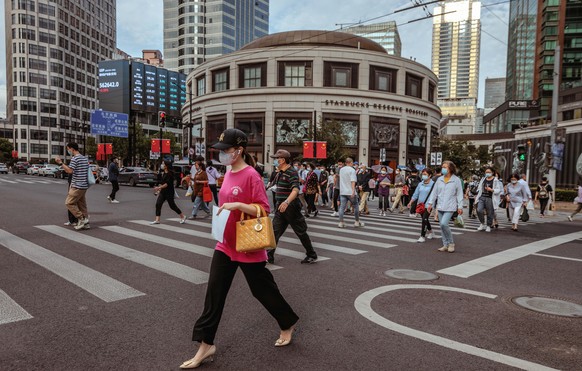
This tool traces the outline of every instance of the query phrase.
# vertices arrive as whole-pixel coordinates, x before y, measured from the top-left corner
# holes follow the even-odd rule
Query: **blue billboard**
[[[98,110],[91,111],[91,134],[128,138],[128,115],[123,113],[114,112]]]

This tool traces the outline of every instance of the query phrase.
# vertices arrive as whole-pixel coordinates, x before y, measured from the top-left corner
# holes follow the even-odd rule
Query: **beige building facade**
[[[405,164],[412,159],[425,163],[432,136],[436,135],[441,115],[436,103],[437,77],[426,67],[413,61],[387,54],[383,47],[368,39],[340,32],[318,31],[295,31],[266,36],[247,45],[237,52],[214,59],[199,66],[187,77],[187,89],[192,92],[192,100],[186,103],[182,111],[183,121],[194,123],[194,141],[209,147],[225,128],[236,127],[249,134],[249,150],[261,163],[270,163],[268,156],[281,148],[289,150],[294,156],[302,155],[303,141],[313,140],[310,135],[314,120],[322,125],[331,120],[339,121],[347,138],[346,146],[357,160],[370,164],[379,163],[381,148],[386,154],[386,161],[396,164]],[[216,154],[205,152],[207,158],[217,158]]]

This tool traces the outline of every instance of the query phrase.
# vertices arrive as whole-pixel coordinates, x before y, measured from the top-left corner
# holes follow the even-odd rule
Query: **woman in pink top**
[[[263,181],[254,168],[254,159],[246,152],[247,135],[237,129],[226,129],[213,147],[220,150],[220,162],[226,166],[232,165],[232,169],[226,173],[219,195],[220,211],[224,209],[231,211],[225,230],[223,243],[217,243],[211,265],[203,313],[194,326],[192,340],[200,343],[197,353],[193,358],[184,362],[179,368],[185,369],[196,368],[216,353],[214,339],[220,321],[229,289],[238,267],[242,270],[253,295],[277,321],[281,331],[275,346],[285,346],[291,342],[293,331],[298,317],[282,296],[271,273],[266,267],[267,254],[265,250],[251,253],[237,253],[236,248],[236,222],[240,220],[242,212],[252,215],[256,215],[256,208],[250,204],[260,204],[268,214],[270,209]]]

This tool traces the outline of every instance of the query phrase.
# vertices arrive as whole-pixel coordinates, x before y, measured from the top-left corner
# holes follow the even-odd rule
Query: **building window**
[[[266,74],[267,66],[265,62],[260,64],[256,64],[239,66],[239,88],[248,88],[266,86]]]
[[[229,70],[228,68],[226,69],[218,70],[212,72],[213,84],[213,91],[216,92],[224,91],[229,89]]]
[[[196,90],[198,98],[199,97],[205,95],[205,89],[206,85],[205,76],[203,76],[196,79],[196,81],[197,90]]]
[[[309,140],[311,137],[311,118],[309,113],[305,114],[298,113],[296,114],[288,114],[287,117],[280,117],[278,116],[275,122],[275,140],[277,144],[290,145],[301,145],[304,140]]]
[[[433,83],[429,83],[428,98],[429,101],[435,103],[435,89],[436,89],[434,84]]]
[[[279,62],[278,66],[279,72],[278,85],[290,87],[297,86],[301,87],[304,86],[312,86],[312,61],[302,61],[300,62],[294,61],[292,62]]]
[[[405,94],[409,96],[412,96],[417,98],[421,98],[422,96],[422,78],[415,75],[409,74],[407,72],[406,77],[406,85]]]
[[[395,93],[396,91],[396,80],[397,72],[396,70],[379,67],[375,66],[371,66],[370,71],[370,90],[376,90]]]
[[[358,65],[356,64],[332,62],[324,62],[324,86],[329,87],[354,88],[358,88]]]

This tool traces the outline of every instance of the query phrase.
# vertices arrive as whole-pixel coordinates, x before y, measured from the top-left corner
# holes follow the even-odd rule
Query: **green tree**
[[[334,165],[338,159],[344,159],[350,155],[350,151],[345,147],[348,140],[347,135],[344,133],[342,123],[336,120],[330,120],[323,122],[319,118],[316,141],[326,141],[327,143],[326,147],[327,158],[319,161],[326,166]]]
[[[480,146],[478,147],[465,141],[460,141],[445,139],[439,139],[437,145],[440,151],[443,155],[443,161],[448,160],[453,162],[456,166],[460,175],[465,179],[469,177],[473,174],[481,174],[483,166],[491,162],[492,157],[490,152],[488,146]]]
[[[0,162],[5,162],[10,161],[12,155],[11,151],[14,149],[13,145],[10,141],[10,140],[4,138],[0,138]]]

